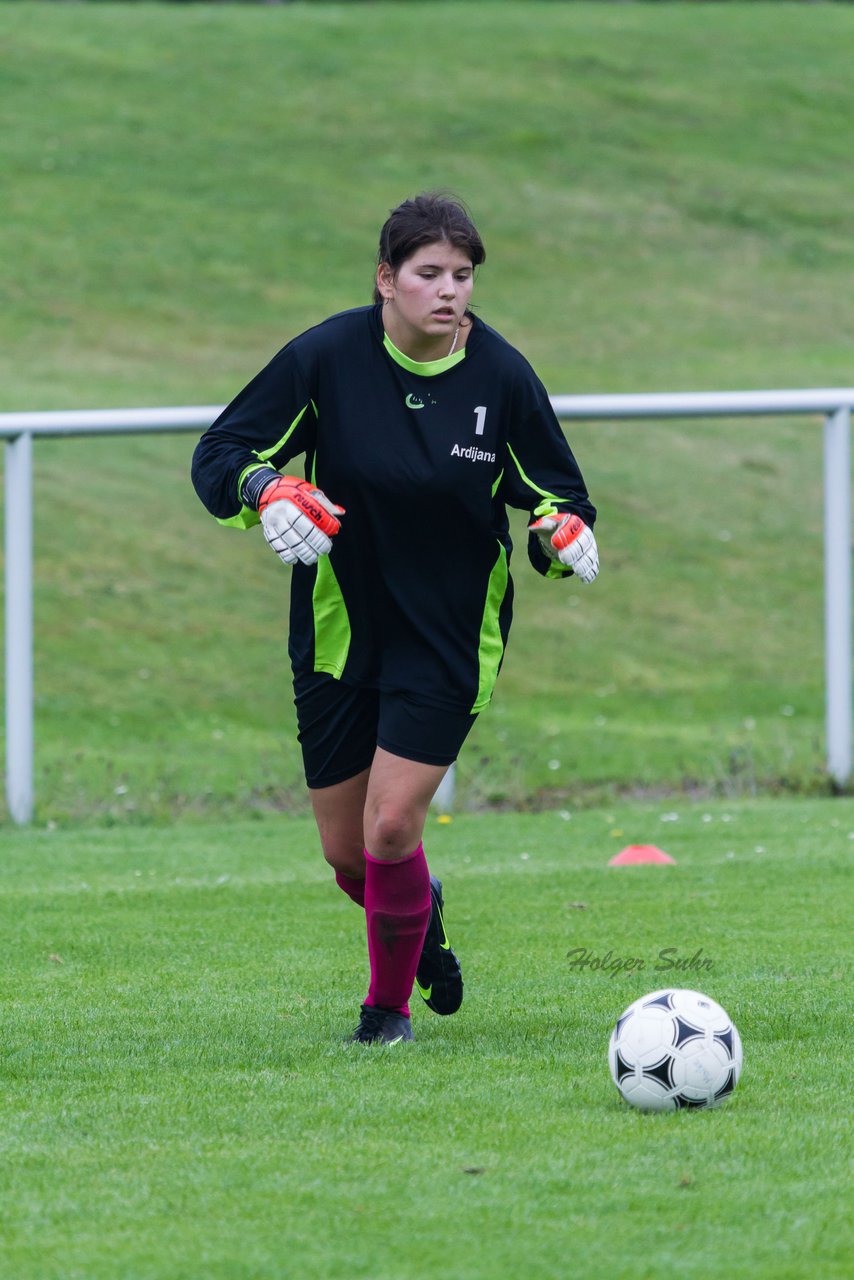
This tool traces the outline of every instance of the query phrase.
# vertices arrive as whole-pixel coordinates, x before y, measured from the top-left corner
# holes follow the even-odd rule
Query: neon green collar
[[[430,377],[443,373],[464,359],[466,347],[450,355],[433,361],[421,362],[414,361],[399,350],[393,343],[386,332],[384,335],[384,347],[394,361],[407,371],[422,376]]]

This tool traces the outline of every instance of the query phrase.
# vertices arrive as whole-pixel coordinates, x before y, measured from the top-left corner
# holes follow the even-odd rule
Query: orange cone
[[[619,866],[649,864],[675,864],[675,859],[654,845],[629,845],[623,849],[609,860],[608,866]]]

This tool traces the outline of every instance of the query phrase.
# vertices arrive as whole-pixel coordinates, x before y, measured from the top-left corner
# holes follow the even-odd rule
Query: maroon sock
[[[366,850],[365,902],[371,975],[370,987],[365,1004],[399,1011],[409,1017],[408,1004],[431,912],[430,878],[422,843],[415,851],[402,859],[384,860],[374,858]]]
[[[339,871],[335,871],[335,878],[338,885],[358,906],[365,907],[365,879],[360,880],[345,874]]]

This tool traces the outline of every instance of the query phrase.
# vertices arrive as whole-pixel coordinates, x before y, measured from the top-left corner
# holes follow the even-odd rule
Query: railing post
[[[5,559],[6,563],[5,632],[6,770],[6,791],[9,813],[15,823],[22,824],[31,822],[34,805],[33,763],[34,755],[33,712],[33,586],[32,563],[32,434],[26,432],[8,441],[5,452]]]
[[[845,406],[826,416],[824,427],[824,528],[825,550],[825,633],[827,762],[829,775],[838,786],[846,785],[852,770],[852,536],[851,485],[851,407]]]
[[[440,816],[450,814],[454,810],[456,791],[456,765],[452,763],[443,778],[431,802],[432,806],[439,811]]]

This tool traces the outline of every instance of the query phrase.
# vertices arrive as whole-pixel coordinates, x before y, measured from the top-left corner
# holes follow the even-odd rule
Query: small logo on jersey
[[[405,406],[411,409],[420,409],[425,407],[423,400],[415,397],[410,393],[405,397]]]
[[[494,463],[496,454],[479,449],[474,446],[462,447],[458,444],[454,444],[451,451],[451,456],[454,456],[477,462],[484,461]]]

